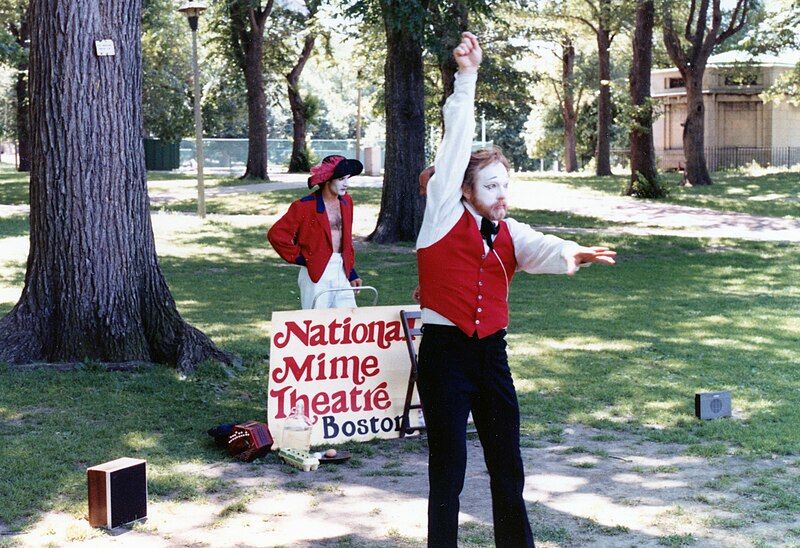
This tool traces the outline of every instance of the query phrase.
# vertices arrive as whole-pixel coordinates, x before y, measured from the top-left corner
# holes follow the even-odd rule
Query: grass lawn
[[[27,204],[29,200],[29,177],[27,173],[19,173],[11,166],[7,164],[0,164],[0,204],[9,205]],[[177,187],[194,188],[196,184],[196,177],[192,174],[188,174],[165,172],[148,172],[148,189],[164,192],[171,190]],[[225,176],[206,175],[205,185],[209,187],[220,186],[231,186],[254,183],[261,181],[246,180]]]
[[[670,195],[665,201],[681,205],[706,208],[728,212],[737,212],[763,216],[800,217],[800,171],[767,173],[759,176],[722,172],[712,173],[713,185],[705,187],[695,187],[687,188],[678,186],[680,179],[679,174],[669,173],[663,174],[664,179],[670,189]],[[528,173],[523,177],[528,180],[543,180],[564,184],[578,188],[585,187],[612,195],[620,195],[628,180],[628,176],[616,175],[607,177],[555,175],[541,175],[534,173]]]
[[[16,205],[27,204],[29,200],[28,183],[29,178],[27,173],[19,173],[9,166],[4,164],[0,166],[0,204],[5,205]]]
[[[654,237],[582,237],[583,243],[614,246],[621,254],[616,269],[593,266],[572,277],[518,275],[511,294],[510,360],[520,398],[524,443],[559,439],[566,424],[585,424],[613,432],[632,432],[654,441],[685,443],[687,453],[712,458],[732,452],[755,458],[800,453],[800,250],[791,245]],[[220,481],[205,481],[177,469],[179,463],[214,463],[222,457],[204,431],[221,422],[264,417],[271,311],[297,307],[296,268],[283,264],[265,244],[264,228],[300,191],[285,191],[251,196],[218,198],[209,202],[209,212],[262,214],[264,218],[210,217],[205,222],[170,211],[185,209],[181,203],[153,215],[161,262],[180,310],[188,320],[245,360],[245,370],[230,379],[214,364],[203,365],[195,376],[184,378],[166,366],[128,373],[107,373],[89,362],[77,372],[20,372],[0,365],[0,523],[16,530],[33,522],[45,510],[60,509],[80,516],[85,510],[85,467],[123,454],[145,458],[164,473],[151,476],[150,494],[180,500],[201,499],[224,488]],[[410,246],[363,246],[357,261],[365,282],[380,288],[381,304],[406,304],[415,284],[415,257]],[[12,308],[24,278],[26,217],[0,218],[0,315]],[[700,423],[692,417],[695,391],[732,390],[736,419]],[[608,224],[595,219],[533,211],[515,211],[511,214],[537,226],[602,227]],[[377,212],[378,190],[354,189],[353,196],[363,215]],[[20,198],[10,175],[0,183],[1,202]],[[789,503],[800,511],[800,494],[794,486]],[[368,218],[356,232],[365,234],[371,222]]]

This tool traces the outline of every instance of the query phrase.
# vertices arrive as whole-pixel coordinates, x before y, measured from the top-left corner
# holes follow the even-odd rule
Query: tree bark
[[[31,168],[30,141],[30,116],[28,82],[29,63],[27,49],[30,36],[29,19],[29,10],[27,7],[22,14],[19,25],[10,25],[10,30],[18,46],[25,52],[16,66],[17,73],[15,85],[16,117],[17,151],[18,157],[17,172],[29,172]]]
[[[652,61],[652,46],[654,19],[654,0],[638,0],[633,45],[633,55],[629,89],[634,112],[630,137],[631,178],[626,190],[626,195],[641,195],[648,198],[663,197],[663,191],[658,182],[652,129],[653,111],[650,94]]]
[[[263,54],[265,23],[273,8],[274,0],[267,0],[265,7],[261,9],[261,1],[243,0],[227,0],[228,17],[230,26],[230,35],[232,52],[245,77],[247,92],[248,120],[248,156],[246,170],[242,178],[253,178],[268,181],[267,102],[264,86]]]
[[[664,3],[662,11],[664,44],[669,56],[681,73],[685,83],[687,92],[687,117],[684,125],[683,144],[686,163],[683,183],[695,186],[711,185],[712,181],[707,168],[704,150],[704,121],[705,111],[702,92],[702,82],[707,62],[715,47],[723,43],[743,28],[753,5],[752,0],[737,0],[724,27],[721,0],[702,0],[699,5],[693,0],[690,6],[685,24],[676,29],[669,3]]]
[[[702,88],[703,71],[690,70],[684,73],[687,95],[687,116],[683,131],[683,148],[686,161],[684,183],[688,183],[693,186],[703,186],[712,184],[712,180],[707,168],[704,137],[705,125],[705,109]]]
[[[414,241],[421,225],[424,208],[424,199],[420,196],[418,188],[418,177],[425,165],[424,73],[421,43],[422,25],[399,24],[398,3],[384,1],[381,6],[386,29],[387,49],[385,68],[385,89],[386,147],[383,190],[377,226],[368,239],[378,243],[388,243],[400,241]]]
[[[597,105],[598,109],[597,128],[596,165],[596,176],[602,176],[611,175],[610,157],[611,123],[611,94],[610,90],[611,76],[611,67],[610,52],[611,38],[609,29],[601,24],[597,30],[597,37],[599,68],[599,92]],[[601,0],[601,4],[609,2],[607,0]]]
[[[233,364],[234,358],[181,318],[158,263],[149,211],[142,135],[140,18],[129,16],[140,11],[140,0],[72,0],[68,2],[33,0],[30,7],[32,23],[30,65],[32,151],[37,160],[32,166],[30,206],[30,245],[24,289],[18,303],[0,322],[0,362],[12,363],[51,362],[77,362],[89,359],[107,362],[156,362],[176,365],[186,372],[207,358]],[[97,57],[93,40],[98,36],[114,40],[115,56]]]
[[[17,76],[15,85],[17,142],[18,160],[17,171],[22,172],[29,172],[31,168],[30,141],[30,116],[28,92],[28,70],[27,61],[20,63],[17,67]]]
[[[573,42],[569,37],[562,44],[562,79],[561,83],[562,91],[562,99],[561,112],[564,125],[565,170],[569,173],[577,171],[578,167],[576,146],[577,148],[576,137],[577,115],[575,104],[574,77],[575,50]]]
[[[260,32],[253,32],[249,46],[245,53],[245,79],[247,91],[248,115],[248,156],[246,170],[242,178],[252,178],[264,180],[269,180],[268,173],[268,155],[267,140],[268,136],[267,119],[267,101],[265,91],[263,71],[263,27],[260,27]]]
[[[303,48],[297,62],[287,76],[288,88],[288,95],[293,121],[293,139],[292,152],[288,169],[289,173],[308,172],[311,166],[307,148],[306,135],[307,127],[306,106],[301,97],[299,89],[299,79],[306,63],[312,54],[316,38],[315,34],[308,34],[305,39]]]

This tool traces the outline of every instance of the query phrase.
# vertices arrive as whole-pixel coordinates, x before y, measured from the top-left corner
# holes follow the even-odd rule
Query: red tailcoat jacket
[[[315,283],[319,281],[333,253],[330,224],[320,190],[293,202],[286,214],[279,219],[270,229],[267,234],[268,240],[279,255],[288,262],[306,267],[310,278]],[[342,220],[342,254],[345,273],[350,281],[360,278],[354,267],[355,261],[355,254],[352,243],[353,201],[349,194],[339,197]]]

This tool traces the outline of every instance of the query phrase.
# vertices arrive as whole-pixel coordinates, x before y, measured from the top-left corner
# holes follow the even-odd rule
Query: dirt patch
[[[727,455],[710,459],[685,455],[685,446],[650,442],[637,435],[573,426],[563,429],[561,444],[524,438],[523,456],[527,473],[525,495],[538,546],[732,546],[780,545],[800,541],[800,459],[793,457],[755,460]],[[214,465],[182,464],[166,470],[150,469],[151,489],[148,521],[110,533],[89,528],[84,515],[49,514],[14,540],[24,545],[58,544],[184,546],[424,546],[427,484],[426,449],[423,441],[400,441],[380,444],[344,464],[323,466],[317,472],[303,473],[282,465],[273,455],[250,465],[224,461]],[[461,541],[464,546],[493,546],[489,486],[479,441],[468,441],[469,460],[461,506]]]

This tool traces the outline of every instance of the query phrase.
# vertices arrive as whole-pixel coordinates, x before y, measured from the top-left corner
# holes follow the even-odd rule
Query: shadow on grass
[[[723,442],[755,454],[800,452],[800,383],[794,366],[800,361],[796,319],[800,298],[800,254],[795,248],[776,244],[747,244],[721,249],[701,240],[629,237],[610,237],[581,243],[614,246],[622,252],[619,266],[613,269],[596,266],[581,271],[576,278],[519,275],[511,293],[510,360],[518,388],[525,435],[543,435],[555,424],[574,422],[644,433],[654,440],[686,443]],[[206,366],[186,381],[166,367],[140,373],[106,373],[88,368],[71,373],[0,371],[0,460],[0,520],[20,527],[50,508],[80,512],[85,498],[85,467],[125,455],[146,458],[154,466],[166,467],[177,462],[217,462],[221,457],[204,432],[216,423],[264,417],[269,341],[266,327],[271,311],[297,309],[296,269],[275,258],[265,260],[254,251],[266,248],[262,227],[244,229],[217,222],[214,236],[186,234],[188,244],[213,244],[214,253],[186,258],[161,256],[161,263],[182,314],[225,347],[245,357],[247,369],[229,381],[215,366]],[[366,283],[379,287],[382,304],[406,304],[416,283],[415,255],[369,244],[358,256],[358,267]],[[744,418],[701,423],[692,418],[692,396],[698,390],[731,389]]]
[[[516,377],[521,380],[520,395],[529,428],[539,432],[549,423],[572,420],[603,426],[640,428],[652,438],[693,443],[707,438],[740,445],[749,452],[800,452],[800,440],[791,430],[800,426],[800,380],[789,365],[798,361],[798,338],[792,312],[800,306],[799,272],[792,267],[800,258],[794,247],[777,244],[757,244],[721,249],[702,241],[688,239],[615,237],[592,242],[583,237],[584,244],[606,244],[621,250],[621,262],[615,269],[598,266],[582,270],[577,277],[518,275],[511,294],[510,348]],[[251,261],[248,250],[265,245],[262,228],[238,229],[228,226],[222,238],[207,241],[224,249],[201,262],[163,260],[168,277],[181,275],[183,281],[171,285],[187,317],[209,324],[203,326],[241,353],[253,338],[253,326],[266,319],[270,311],[297,309],[296,269],[277,260]],[[381,246],[370,246],[358,255],[358,267],[366,283],[379,287],[381,304],[407,304],[416,281],[415,255],[387,251]],[[727,422],[697,423],[692,417],[694,392],[730,389],[743,418]],[[188,284],[186,274],[209,271],[236,260],[235,270],[201,276]]]
[[[29,203],[29,173],[18,173],[12,169],[4,168],[0,168],[0,204],[9,205],[20,205]]]
[[[259,214],[276,215],[284,213],[289,202],[301,198],[310,192],[305,189],[291,189],[256,193],[246,192],[206,198],[206,209],[209,214]],[[381,196],[381,189],[371,188],[350,188],[349,192],[353,198],[356,208],[367,205],[376,207],[380,206]],[[165,202],[159,201],[151,204],[151,209],[159,211],[169,211],[191,213],[195,212],[197,207],[195,199]]]
[[[28,215],[14,215],[10,216],[0,217],[0,239],[12,237],[26,236],[29,232],[30,223]]]
[[[792,313],[800,304],[800,295],[793,287],[799,275],[788,266],[799,257],[791,246],[759,245],[716,254],[695,240],[650,239],[614,239],[604,242],[623,250],[621,264],[613,269],[593,267],[574,278],[521,276],[511,292],[511,354],[516,378],[522,380],[519,393],[527,430],[545,432],[548,423],[564,421],[640,431],[654,440],[686,443],[719,440],[753,453],[800,453],[800,439],[795,430],[800,424],[800,379],[791,364],[798,362],[798,334]],[[699,422],[693,418],[693,396],[696,391],[732,390],[739,418],[726,421]],[[533,344],[523,333],[531,334],[540,345]]]
[[[661,202],[714,209],[720,211],[745,213],[753,215],[783,217],[800,217],[800,200],[797,195],[800,172],[790,172],[770,173],[756,176],[733,172],[716,172],[712,174],[713,184],[709,186],[687,187],[680,187],[680,175],[673,173],[665,173],[661,175],[671,194]],[[616,175],[604,177],[598,177],[586,175],[554,175],[531,173],[522,174],[523,180],[539,180],[564,184],[578,188],[588,188],[608,194],[619,196],[629,180],[627,175]]]

